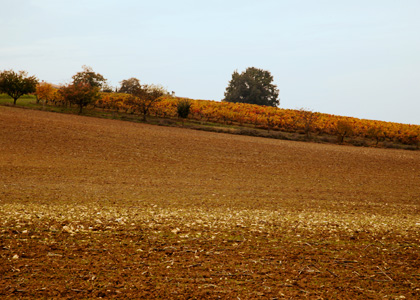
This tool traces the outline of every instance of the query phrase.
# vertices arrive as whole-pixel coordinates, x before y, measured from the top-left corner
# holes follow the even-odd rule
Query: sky
[[[69,83],[73,75],[82,70],[83,65],[89,66],[106,78],[111,86],[117,87],[122,80],[135,77],[145,84],[161,84],[169,91],[175,91],[177,96],[218,101],[224,98],[224,93],[234,71],[243,72],[250,66],[270,71],[280,92],[280,107],[294,109],[304,108],[319,112],[361,118],[413,124],[420,124],[420,0],[251,0],[214,0],[210,1],[176,0],[0,0],[2,11],[0,21],[0,70],[24,70],[42,80],[56,84]]]

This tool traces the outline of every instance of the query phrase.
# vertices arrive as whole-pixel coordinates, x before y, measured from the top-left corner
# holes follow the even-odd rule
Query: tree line
[[[226,89],[225,97],[222,101],[229,102],[254,104],[278,107],[279,103],[279,91],[276,85],[273,84],[273,77],[269,71],[251,67],[240,74],[236,71],[234,71]],[[60,92],[63,98],[70,103],[78,106],[80,114],[84,107],[98,99],[100,92],[112,92],[113,90],[108,84],[106,79],[100,74],[93,71],[91,67],[83,66],[83,71],[76,73],[72,78],[72,82],[61,87]],[[121,86],[116,91],[120,93],[124,93],[132,95],[133,105],[137,105],[146,115],[149,108],[158,98],[168,93],[161,85],[141,85],[139,79],[133,77],[120,82]],[[12,70],[5,70],[0,73],[0,91],[7,94],[14,99],[14,106],[19,98],[23,95],[37,92],[37,86],[40,84],[38,79],[34,76],[28,76],[27,72],[21,71],[16,73]],[[50,88],[47,84],[41,84],[40,93],[48,93]]]
[[[149,114],[161,117],[178,117],[184,119],[190,117],[197,120],[205,120],[219,123],[245,125],[276,131],[296,132],[305,134],[308,139],[313,135],[329,134],[337,136],[338,143],[343,143],[346,138],[350,137],[367,138],[376,141],[377,146],[379,142],[394,141],[409,145],[420,145],[420,126],[377,121],[362,120],[316,113],[307,109],[293,110],[278,109],[279,101],[279,90],[273,83],[273,78],[270,72],[255,68],[249,68],[243,73],[234,72],[225,93],[225,97],[222,102],[195,100],[180,98],[174,98],[160,85],[141,84],[138,78],[129,78],[120,82],[120,87],[116,89],[110,88],[105,78],[101,74],[94,72],[91,67],[83,66],[83,70],[72,76],[72,82],[57,89],[50,84],[43,82],[39,83],[35,76],[28,76],[26,72],[21,71],[17,73],[11,70],[0,72],[0,91],[11,96],[15,105],[20,96],[30,93],[35,93],[38,103],[41,99],[45,103],[57,105],[77,105],[81,114],[84,107],[91,105],[97,108],[114,111],[120,111],[141,115],[144,122]]]
[[[14,99],[14,106],[17,100],[23,95],[27,94],[36,93],[38,103],[40,99],[48,100],[54,98],[60,97],[67,103],[76,105],[79,109],[79,113],[82,113],[83,108],[96,101],[101,97],[101,92],[112,92],[112,88],[110,88],[105,77],[100,74],[93,71],[91,67],[83,66],[83,71],[79,72],[72,76],[72,82],[61,86],[56,94],[51,84],[41,82],[34,76],[28,76],[27,72],[21,71],[16,73],[12,70],[7,70],[0,73],[0,92],[5,93]],[[145,118],[149,109],[158,98],[168,93],[162,86],[156,85],[141,85],[139,80],[135,78],[130,78],[121,82],[121,86],[118,92],[131,94],[131,101],[133,106],[138,106]]]

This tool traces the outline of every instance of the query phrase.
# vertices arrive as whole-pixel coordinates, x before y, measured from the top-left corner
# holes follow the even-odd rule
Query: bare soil
[[[220,299],[420,299],[420,156],[417,152],[294,142],[208,132],[5,107],[0,107],[0,299],[75,298]]]

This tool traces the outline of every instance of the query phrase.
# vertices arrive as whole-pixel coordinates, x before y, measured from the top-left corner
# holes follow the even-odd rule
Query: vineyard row
[[[382,121],[368,120],[313,112],[306,110],[294,110],[240,103],[234,103],[203,100],[190,100],[192,105],[188,118],[200,121],[247,126],[263,129],[302,133],[308,136],[325,134],[337,136],[342,141],[348,136],[372,139],[378,143],[382,141],[390,141],[419,146],[420,142],[420,126]],[[102,93],[100,98],[94,103],[94,107],[106,110],[125,112],[134,114],[139,113],[134,106],[130,105],[130,95],[118,93]],[[165,96],[151,106],[148,114],[164,118],[177,118],[177,103],[180,98]],[[48,102],[57,105],[65,105],[59,93],[55,92]]]

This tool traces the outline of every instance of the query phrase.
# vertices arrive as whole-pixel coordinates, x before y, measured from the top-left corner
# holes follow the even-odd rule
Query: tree
[[[132,94],[137,90],[141,88],[140,82],[139,79],[133,77],[126,80],[123,80],[119,83],[121,83],[121,86],[119,90],[119,93],[123,93]]]
[[[81,83],[87,83],[92,87],[96,87],[100,89],[104,88],[108,88],[107,81],[101,74],[93,72],[93,69],[90,67],[85,65],[81,67],[84,71],[76,73],[73,77],[72,75],[73,83],[77,85]]]
[[[60,88],[60,92],[66,102],[73,104],[76,104],[79,108],[79,114],[81,114],[84,107],[93,102],[97,100],[100,96],[99,91],[99,87],[93,87],[87,82],[81,82],[77,83],[69,84]]]
[[[379,127],[371,126],[373,127],[369,127],[369,128],[367,131],[367,135],[368,137],[376,140],[376,145],[374,146],[378,146],[379,142],[385,138],[385,134],[383,130]]]
[[[279,105],[280,101],[278,97],[279,93],[277,86],[273,84],[273,77],[270,72],[258,68],[250,67],[240,74],[236,71],[232,74],[232,78],[228,85],[225,92],[223,101],[228,102],[237,102],[261,105],[271,106],[275,107]]]
[[[83,67],[83,72],[79,72],[72,76],[73,82],[72,84],[69,84],[60,88],[60,92],[65,102],[72,104],[76,104],[79,108],[79,114],[81,114],[84,107],[100,98],[100,93],[101,88],[107,88],[108,86],[104,77],[100,74],[93,72],[92,68],[84,65]]]
[[[54,96],[54,89],[52,85],[48,83],[44,82],[42,82],[36,86],[36,93],[35,91],[36,97],[36,99],[37,105],[41,99],[42,100],[46,101],[43,103],[48,103],[48,101],[52,100]]]
[[[351,123],[349,121],[345,120],[339,120],[336,125],[336,133],[340,144],[344,142],[344,138],[347,136],[349,136],[353,135],[353,127]]]
[[[315,124],[319,117],[319,114],[312,111],[308,109],[302,108],[298,111],[298,119],[297,123],[301,126],[305,133],[307,138],[310,138],[310,132],[314,130]]]
[[[35,92],[38,81],[35,76],[28,76],[26,71],[20,71],[17,73],[12,70],[6,70],[0,73],[0,91],[7,94],[14,99],[13,105],[16,105],[16,101],[23,95]]]
[[[131,94],[133,96],[129,98],[128,103],[133,109],[139,111],[143,116],[143,121],[146,121],[146,117],[151,107],[160,100],[161,96],[167,94],[167,91],[162,87],[158,85],[144,85],[139,88],[135,89]]]

